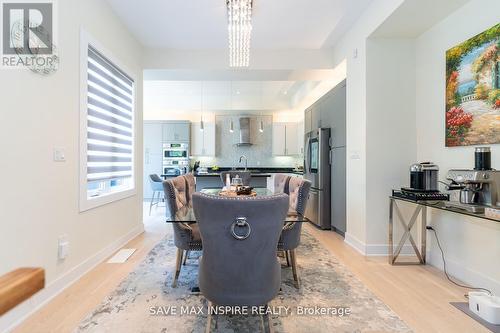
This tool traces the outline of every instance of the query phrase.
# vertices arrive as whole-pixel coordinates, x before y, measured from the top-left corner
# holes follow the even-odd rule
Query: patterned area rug
[[[298,291],[294,286],[291,268],[282,266],[282,291],[270,304],[271,317],[275,332],[411,332],[409,328],[398,316],[376,297],[311,235],[303,230],[302,243],[298,250],[298,261],[301,287]],[[163,241],[156,245],[146,258],[103,302],[97,309],[81,322],[75,332],[204,332],[207,319],[207,300],[201,295],[191,294],[190,288],[197,285],[197,258],[189,259],[187,265],[182,267],[177,289],[170,287],[175,263],[175,246],[170,232]],[[247,315],[218,315],[216,332],[260,332],[262,327],[261,316]]]

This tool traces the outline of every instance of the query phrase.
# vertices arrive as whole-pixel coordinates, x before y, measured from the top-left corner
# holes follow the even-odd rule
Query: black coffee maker
[[[410,168],[410,188],[404,190],[408,190],[420,192],[439,192],[438,186],[439,172],[439,167],[431,162],[423,162],[414,164]]]

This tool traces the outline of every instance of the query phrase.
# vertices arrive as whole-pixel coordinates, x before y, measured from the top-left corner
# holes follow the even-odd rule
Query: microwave
[[[167,143],[163,144],[163,158],[166,159],[184,159],[189,158],[189,145],[186,143]]]

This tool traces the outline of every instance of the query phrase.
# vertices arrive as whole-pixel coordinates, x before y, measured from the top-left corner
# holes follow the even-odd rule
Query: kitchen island
[[[303,172],[294,168],[266,167],[249,167],[247,170],[251,172],[252,178],[250,186],[257,188],[264,188],[266,187],[272,191],[274,190],[274,175],[280,173],[292,176],[302,176]],[[200,191],[204,188],[214,187],[219,188],[224,185],[221,180],[220,173],[225,171],[235,170],[229,167],[221,167],[215,171],[211,169],[205,173],[199,173],[195,172],[195,174],[197,185],[197,191]],[[236,169],[236,171],[244,171],[244,169]]]
[[[207,173],[195,173],[196,181],[196,190],[200,191],[205,188],[220,188],[225,185],[223,184],[220,176],[220,172],[212,172]],[[271,177],[271,173],[267,173],[251,172],[252,177],[249,185],[255,188],[267,188],[267,179]]]

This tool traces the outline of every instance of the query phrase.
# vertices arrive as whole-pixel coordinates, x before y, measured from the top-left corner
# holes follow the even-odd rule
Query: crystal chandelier
[[[252,7],[253,0],[227,0],[228,20],[229,52],[229,59],[230,67],[249,67],[250,50],[250,46],[252,27],[251,23]]]

